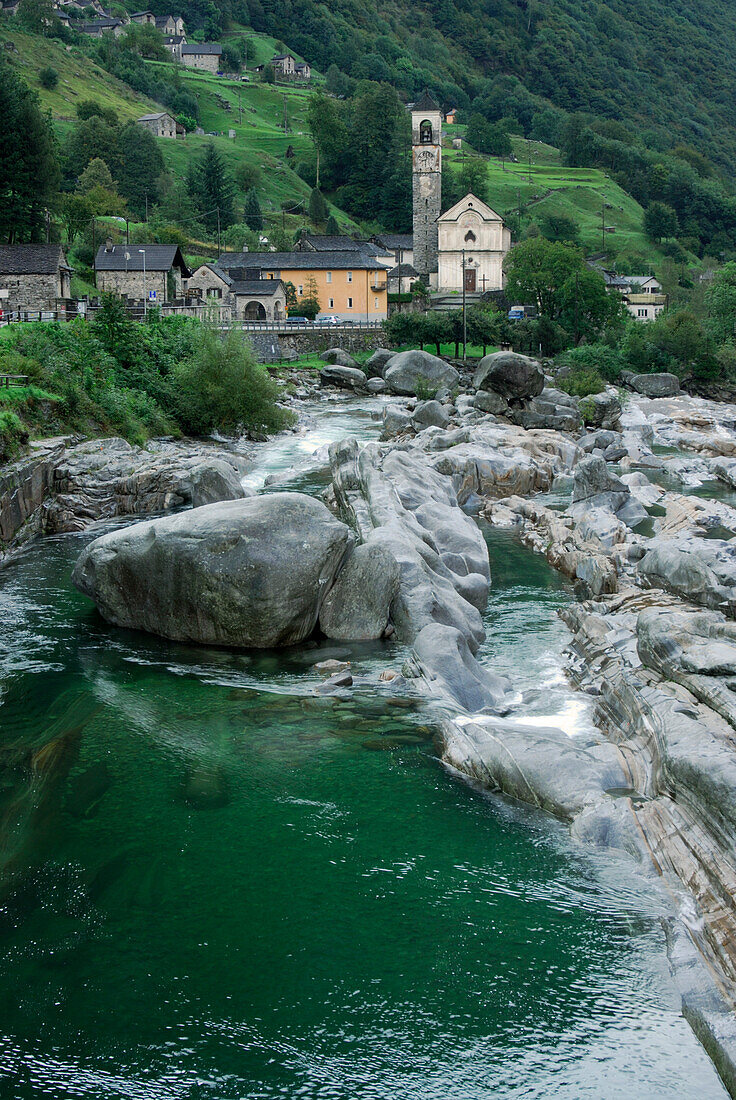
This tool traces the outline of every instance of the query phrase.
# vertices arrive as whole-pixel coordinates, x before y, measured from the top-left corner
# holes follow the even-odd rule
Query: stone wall
[[[280,335],[278,339],[284,352],[294,351],[298,355],[323,352],[336,346],[350,352],[373,350],[387,346],[387,337],[382,328],[369,332],[347,332],[343,330],[333,333],[328,331]]]
[[[4,311],[31,311],[43,309],[55,309],[57,298],[68,297],[63,291],[59,274],[39,274],[13,275],[0,275],[0,288],[9,290],[9,297],[0,299],[0,308]]]
[[[98,291],[112,291],[125,296],[136,299],[144,299],[144,279],[143,272],[133,271],[98,271],[96,281]],[[156,302],[160,303],[167,300],[168,296],[166,292],[166,273],[158,271],[147,271],[145,278],[145,294],[147,298],[151,291],[156,291]],[[177,278],[177,297],[181,292],[181,279]]]

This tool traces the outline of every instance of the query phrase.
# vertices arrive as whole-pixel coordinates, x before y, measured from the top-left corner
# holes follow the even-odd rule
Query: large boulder
[[[436,400],[423,401],[417,405],[412,417],[412,423],[416,430],[421,430],[424,428],[432,426],[444,429],[449,425],[450,419],[448,414],[444,407]]]
[[[184,479],[180,490],[183,497],[188,497],[193,508],[228,500],[242,499],[246,494],[237,473],[229,463],[220,459],[210,459],[191,469]]]
[[[382,420],[383,427],[381,439],[387,440],[392,438],[397,435],[402,434],[410,430],[412,426],[410,415],[403,409],[398,406],[392,405],[388,405],[383,409]]]
[[[362,641],[380,639],[388,626],[391,603],[399,590],[399,566],[390,551],[382,545],[368,542],[357,547],[347,560],[324,600],[319,617],[320,628],[328,638],[345,641]]]
[[[509,409],[508,401],[505,398],[491,390],[479,390],[475,395],[473,402],[474,408],[481,412],[496,415],[504,415],[508,413]]]
[[[179,641],[242,647],[268,647],[297,644],[312,634],[325,596],[355,538],[347,526],[336,519],[320,501],[298,493],[277,493],[215,504],[108,533],[92,542],[83,552],[74,567],[73,580],[78,589],[93,600],[104,618],[115,625],[143,630]]]
[[[382,348],[377,348],[362,366],[368,378],[377,377],[383,378],[385,369],[390,360],[398,353],[390,349]]]
[[[356,367],[336,365],[328,365],[320,371],[320,384],[324,386],[333,386],[337,388],[361,391],[366,389],[367,379],[365,373]]]
[[[573,471],[573,503],[589,500],[602,494],[611,494],[617,496],[619,506],[628,498],[630,491],[629,487],[610,471],[604,459],[599,456],[591,455],[578,462]]]
[[[320,355],[321,360],[328,364],[354,368],[358,366],[357,360],[347,352],[339,348],[333,348],[327,350]]]
[[[395,354],[384,371],[384,378],[391,392],[403,395],[417,395],[417,389],[436,392],[444,388],[452,389],[459,382],[459,373],[455,368],[438,357],[417,349]]]
[[[497,352],[484,357],[475,372],[473,379],[473,385],[476,390],[491,390],[510,401],[526,400],[538,396],[544,388],[545,378],[541,366],[537,360],[512,352]]]
[[[614,393],[608,391],[601,393],[595,394],[583,399],[581,411],[584,411],[585,421],[593,428],[600,428],[617,432],[621,430],[621,417],[622,407],[618,396]]]
[[[651,374],[634,374],[629,379],[629,383],[635,391],[651,398],[658,398],[676,395],[680,389],[679,379],[672,373],[663,372]]]

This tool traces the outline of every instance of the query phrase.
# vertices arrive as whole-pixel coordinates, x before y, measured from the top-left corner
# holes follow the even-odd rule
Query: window
[[[329,301],[329,308],[332,309],[334,308],[334,298],[329,298],[328,303]]]
[[[430,120],[426,119],[420,123],[419,131],[420,133],[420,144],[433,144],[433,128]]]
[[[352,283],[353,279],[353,272],[348,270],[347,275],[347,281],[348,283]]]
[[[639,309],[638,310],[638,316],[641,317],[646,317],[648,312],[646,308],[641,308]]]
[[[297,291],[299,296],[302,296],[303,294],[303,285],[299,285]]]
[[[353,299],[352,297],[348,297],[347,302],[347,308],[352,310],[353,306]]]
[[[222,290],[219,288],[207,288],[207,298],[220,299],[222,296]]]
[[[379,308],[379,300],[378,298],[374,298],[374,308],[377,309]]]
[[[326,272],[326,281],[328,284],[332,282],[332,273],[333,272],[330,271]]]
[[[465,242],[476,242],[476,236],[470,229],[465,236]]]

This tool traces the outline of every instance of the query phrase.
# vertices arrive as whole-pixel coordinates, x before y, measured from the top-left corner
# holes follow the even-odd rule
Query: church
[[[441,210],[442,134],[442,114],[439,106],[426,91],[412,109],[413,237],[414,241],[413,266],[431,290],[442,292],[464,291],[472,293],[503,289],[503,260],[511,246],[511,234],[500,216],[476,196],[469,194],[443,214]]]

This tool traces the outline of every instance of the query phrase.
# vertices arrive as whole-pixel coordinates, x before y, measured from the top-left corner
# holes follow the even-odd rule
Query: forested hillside
[[[334,0],[328,5],[311,0],[228,0],[216,6],[208,0],[185,0],[182,13],[192,25],[218,27],[231,18],[282,39],[326,73],[331,64],[351,77],[386,80],[410,97],[428,85],[445,101],[464,106],[477,97],[498,117],[515,117],[527,130],[547,105],[565,112],[582,111],[628,123],[651,145],[669,146],[673,138],[693,145],[722,167],[736,168],[736,108],[733,91],[736,74],[736,23],[732,6],[724,0],[676,0],[639,4],[626,0],[391,0],[376,4],[367,0]],[[155,10],[167,11],[167,0],[153,0]],[[548,141],[553,135],[541,131],[532,136]]]

